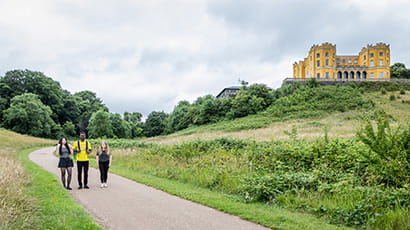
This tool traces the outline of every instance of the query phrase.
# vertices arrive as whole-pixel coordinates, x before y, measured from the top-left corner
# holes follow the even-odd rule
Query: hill
[[[140,140],[148,143],[171,144],[199,139],[203,139],[207,140],[222,137],[245,139],[250,139],[259,141],[280,140],[288,140],[292,137],[288,133],[296,131],[298,137],[312,140],[319,137],[323,137],[326,132],[329,137],[349,138],[355,135],[358,128],[363,122],[363,118],[370,113],[380,109],[388,112],[393,119],[393,124],[405,123],[410,115],[410,91],[405,91],[395,90],[382,94],[380,88],[371,90],[369,89],[364,89],[360,97],[369,103],[366,107],[352,105],[353,109],[345,111],[319,109],[305,116],[307,110],[297,111],[292,111],[286,116],[271,116],[266,112],[235,119],[233,120],[226,120],[211,124],[191,127],[166,136],[158,136]],[[327,102],[331,104],[338,102],[336,100]],[[390,99],[394,94],[394,100]],[[352,104],[357,103],[352,100]],[[307,103],[302,100],[301,103]]]

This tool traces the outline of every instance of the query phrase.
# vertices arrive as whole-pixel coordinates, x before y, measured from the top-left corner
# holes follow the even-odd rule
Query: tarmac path
[[[267,230],[268,228],[243,220],[238,217],[230,215],[214,209],[177,197],[156,189],[133,181],[117,175],[109,173],[108,178],[108,188],[100,188],[99,173],[97,169],[89,167],[89,189],[78,190],[77,175],[76,164],[73,171],[71,186],[73,190],[69,191],[76,201],[83,206],[96,220],[101,226],[107,229],[144,230],[243,230]],[[53,155],[54,147],[37,150],[31,153],[28,158],[46,170],[56,175],[60,182],[60,171],[57,167],[58,162],[58,158]]]

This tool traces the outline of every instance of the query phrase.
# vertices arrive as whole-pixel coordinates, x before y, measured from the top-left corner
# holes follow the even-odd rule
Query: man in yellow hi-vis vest
[[[91,144],[86,140],[86,136],[85,132],[81,131],[80,134],[80,140],[73,143],[73,149],[76,154],[77,165],[78,179],[79,186],[78,189],[83,189],[81,188],[89,189],[88,184],[88,175],[89,161],[88,156],[92,151]],[[84,185],[82,182],[82,171],[84,171]]]

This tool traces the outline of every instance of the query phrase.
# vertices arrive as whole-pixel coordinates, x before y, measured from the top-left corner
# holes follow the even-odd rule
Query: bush
[[[400,89],[400,94],[403,95],[406,93],[404,89]]]
[[[387,92],[385,88],[381,88],[381,94],[383,95],[387,94]]]
[[[391,101],[395,101],[396,100],[396,96],[392,94],[392,96],[391,94],[389,98],[390,100]]]

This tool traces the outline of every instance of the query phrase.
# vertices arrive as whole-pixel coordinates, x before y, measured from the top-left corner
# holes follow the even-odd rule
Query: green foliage
[[[103,104],[101,99],[97,97],[95,93],[90,91],[82,91],[78,92],[73,95],[76,101],[76,105],[79,109],[80,113],[78,119],[78,124],[77,124],[80,130],[86,130],[92,114],[100,110],[102,110],[108,112],[108,108]]]
[[[119,114],[111,114],[110,117],[111,120],[113,133],[114,137],[121,138],[130,138],[132,133],[132,128],[130,123],[122,119],[121,115]]]
[[[387,94],[387,92],[385,88],[381,88],[381,94],[383,95]]]
[[[275,101],[272,104],[264,113],[271,116],[283,118],[283,117],[296,118],[302,118],[317,116],[324,113],[336,111],[344,112],[349,110],[361,108],[369,108],[372,106],[371,102],[365,99],[362,95],[359,89],[348,86],[344,87],[332,86],[326,86],[314,88],[304,86],[304,87],[295,88],[293,93],[279,98]]]
[[[406,93],[404,89],[400,89],[400,94],[403,95]]]
[[[21,95],[16,96],[11,100],[11,104],[9,108],[4,111],[4,126],[9,129],[21,133],[39,137],[54,137],[58,135],[52,130],[56,129],[56,124],[51,118],[52,112],[50,108],[42,103],[37,95],[30,93],[26,93]]]
[[[358,133],[358,138],[370,148],[374,154],[363,154],[370,165],[369,169],[374,176],[369,178],[369,179],[392,186],[398,186],[400,187],[410,183],[410,151],[409,147],[410,135],[410,126],[395,128],[391,128],[389,124],[389,118],[384,111],[378,111],[376,114],[376,126],[375,128],[369,118],[366,123]]]
[[[391,102],[392,101],[395,101],[396,100],[396,96],[393,94],[391,94],[389,98]]]
[[[26,93],[32,93],[37,95],[44,105],[46,105],[50,107],[52,111],[52,117],[57,121],[58,116],[61,114],[63,106],[62,100],[63,94],[62,89],[59,83],[50,78],[46,76],[42,73],[28,70],[15,70],[6,72],[5,76],[0,79],[0,88],[1,86],[0,94],[1,98],[5,98],[9,102],[5,107],[7,108],[13,97]]]
[[[395,63],[390,67],[391,77],[392,78],[400,78],[409,79],[410,77],[410,69],[407,69],[405,65],[406,64],[400,63]]]
[[[164,133],[165,130],[167,125],[167,120],[168,116],[169,115],[164,112],[158,112],[154,111],[149,114],[145,122],[144,127],[144,133],[146,137],[156,136]]]
[[[375,150],[381,153],[397,148],[401,149],[406,142],[405,131],[410,135],[410,128],[395,133],[399,140],[385,146],[386,140],[394,141],[386,135],[387,131],[372,131],[376,138],[367,144],[355,139],[348,140],[330,139],[318,139],[314,141],[306,141],[295,138],[291,141],[256,142],[224,138],[207,141],[199,140],[168,146],[157,145],[133,147],[135,153],[116,157],[116,162],[122,167],[161,177],[196,185],[236,196],[243,202],[260,202],[310,213],[325,217],[333,223],[359,227],[368,227],[376,229],[386,225],[389,218],[394,218],[398,226],[407,226],[402,219],[410,214],[405,207],[410,206],[408,173],[404,173],[409,172],[407,160],[403,160],[406,156],[400,154],[401,161],[398,169],[395,161],[389,162],[383,159],[393,159],[391,153],[383,157],[375,157]],[[297,130],[288,131],[296,137]],[[391,210],[401,210],[393,215]],[[395,179],[390,175],[395,175]]]
[[[96,138],[103,137],[108,138],[113,137],[114,133],[113,132],[113,126],[111,116],[108,112],[101,110],[98,111],[92,114],[88,128],[89,130],[89,137],[92,138]]]
[[[74,137],[76,134],[75,126],[72,122],[68,121],[66,122],[65,122],[62,128],[62,130],[64,134],[64,136]]]

